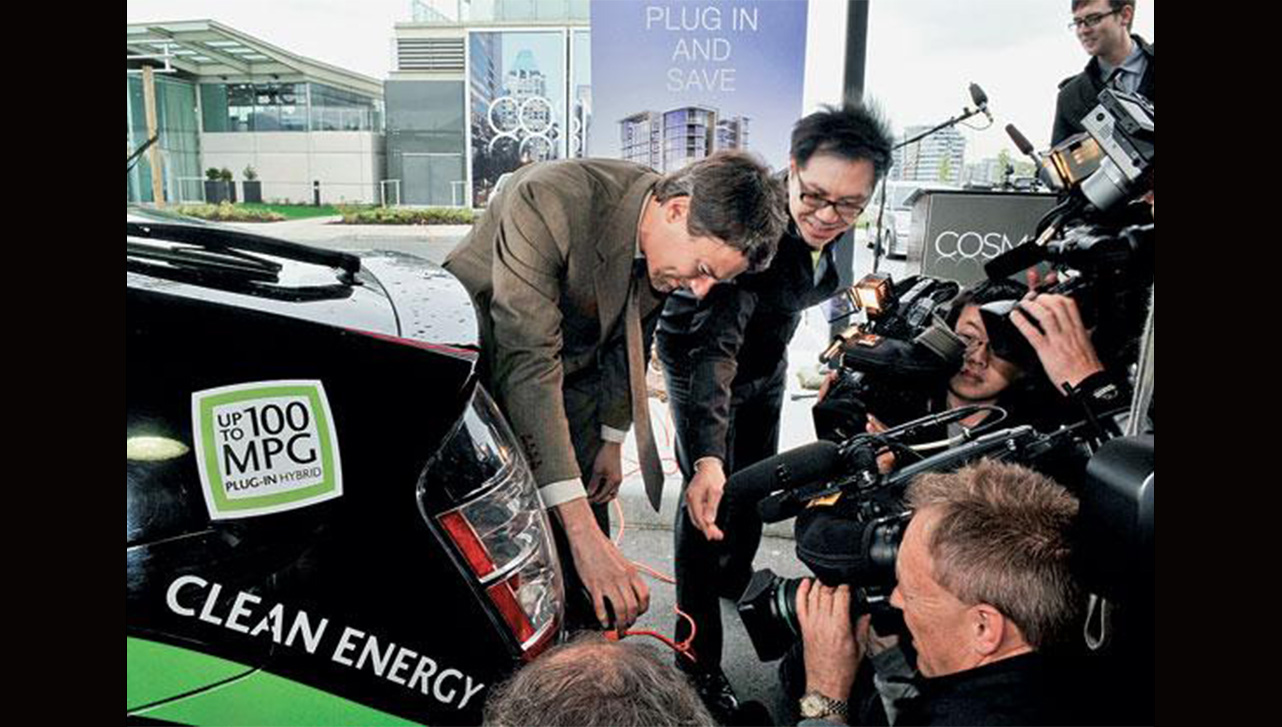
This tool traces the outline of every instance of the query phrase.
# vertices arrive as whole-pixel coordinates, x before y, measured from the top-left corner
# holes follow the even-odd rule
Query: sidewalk
[[[653,430],[667,477],[660,512],[656,514],[649,503],[638,467],[634,438],[630,434],[624,445],[624,481],[620,490],[620,500],[627,526],[631,528],[671,530],[680,496],[682,483],[673,448],[673,427],[668,405],[654,397],[650,397],[650,408]],[[806,313],[789,348],[789,368],[787,385],[782,408],[779,450],[782,452],[815,441],[811,410],[814,398],[792,399],[794,395],[815,393],[801,388],[797,374],[804,369],[814,371],[820,353],[828,344],[828,325],[818,308]],[[766,525],[764,531],[767,536],[792,540],[793,524],[789,521]]]

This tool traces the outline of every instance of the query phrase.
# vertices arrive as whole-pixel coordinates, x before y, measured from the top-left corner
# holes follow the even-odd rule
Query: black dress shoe
[[[715,720],[722,725],[734,724],[739,705],[735,692],[721,668],[715,667],[710,670],[686,670],[683,666],[683,671],[689,679],[705,705]]]

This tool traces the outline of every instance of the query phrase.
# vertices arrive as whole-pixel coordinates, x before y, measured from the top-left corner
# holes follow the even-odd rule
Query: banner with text
[[[591,15],[593,109],[588,139],[594,156],[632,160],[662,171],[672,171],[721,149],[742,149],[755,153],[778,171],[787,165],[790,129],[802,112],[807,0],[592,0]]]

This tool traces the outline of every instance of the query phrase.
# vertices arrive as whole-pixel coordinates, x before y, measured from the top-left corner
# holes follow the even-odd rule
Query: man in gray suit
[[[606,504],[615,496],[622,480],[621,443],[632,420],[624,326],[630,288],[635,292],[641,318],[652,326],[666,294],[683,287],[702,297],[716,283],[768,264],[784,225],[783,194],[766,169],[745,153],[719,153],[665,176],[633,163],[609,160],[571,160],[531,165],[514,173],[469,234],[449,256],[444,266],[461,280],[475,301],[481,326],[485,378],[521,442],[544,503],[558,516],[574,566],[567,576],[587,587],[597,621],[609,627],[606,600],[614,610],[616,627],[628,627],[648,606],[648,589],[634,568],[607,536]]]

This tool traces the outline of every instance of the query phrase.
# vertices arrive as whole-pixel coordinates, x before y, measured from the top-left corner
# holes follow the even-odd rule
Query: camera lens
[[[800,633],[795,611],[795,599],[800,579],[784,579],[768,568],[754,573],[737,606],[738,611],[759,659],[763,661],[770,661],[781,657],[799,637]]]

